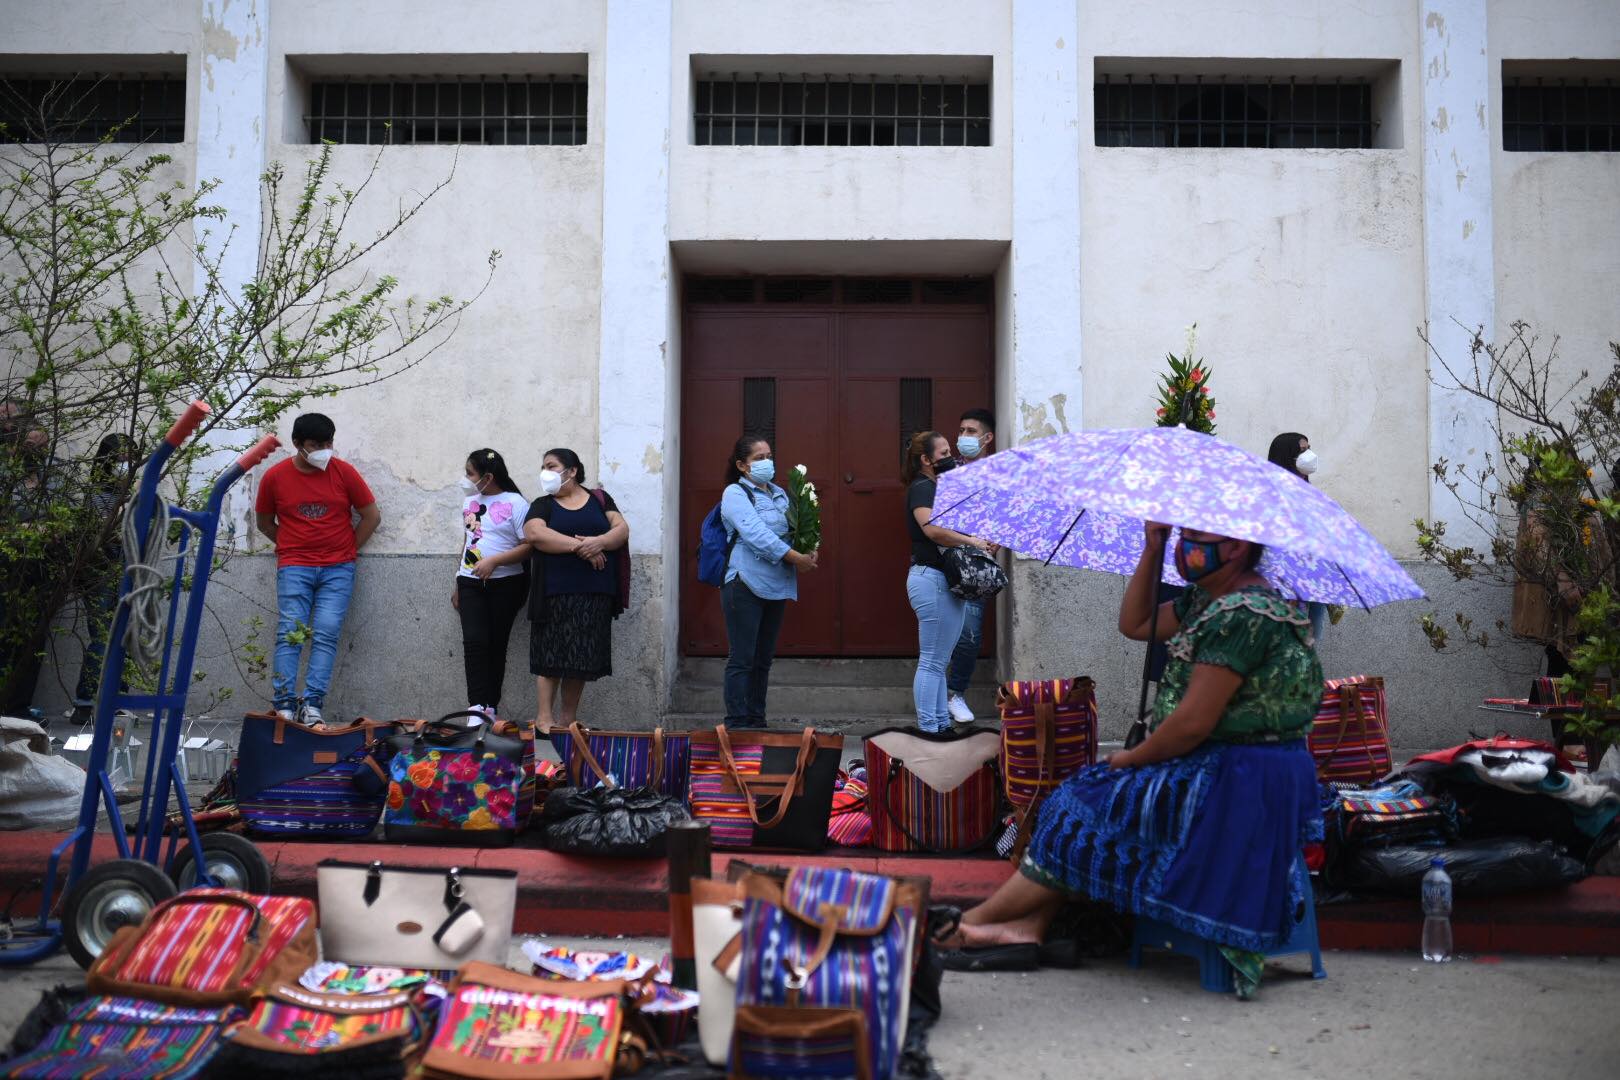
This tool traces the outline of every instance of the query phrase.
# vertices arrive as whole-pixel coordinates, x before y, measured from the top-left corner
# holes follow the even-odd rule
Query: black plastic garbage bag
[[[660,857],[666,854],[664,834],[671,825],[691,819],[684,802],[652,788],[599,788],[564,788],[551,792],[543,807],[541,831],[549,849],[564,853],[626,857]]]
[[[1518,837],[1499,837],[1462,842],[1445,848],[1404,846],[1360,849],[1349,854],[1341,864],[1337,883],[1354,890],[1387,892],[1419,897],[1422,877],[1429,871],[1432,858],[1442,857],[1456,896],[1483,896],[1562,887],[1586,877],[1584,864],[1550,841],[1536,841]]]

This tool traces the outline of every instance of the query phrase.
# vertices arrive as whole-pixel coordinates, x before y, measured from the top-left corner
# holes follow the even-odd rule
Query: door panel
[[[697,583],[695,558],[700,524],[720,496],[726,457],[744,424],[744,379],[775,380],[775,441],[779,478],[795,464],[805,463],[822,499],[823,545],[820,569],[799,578],[800,600],[788,608],[778,652],[798,656],[915,656],[917,631],[904,588],[910,555],[900,470],[906,427],[927,424],[954,440],[957,418],[964,409],[989,404],[992,373],[991,313],[980,306],[699,304],[686,307],[683,354],[681,529],[681,638],[686,655],[723,655],[727,650],[718,590]],[[754,382],[751,400],[758,415],[764,383]],[[985,654],[992,652],[993,627],[986,624]]]

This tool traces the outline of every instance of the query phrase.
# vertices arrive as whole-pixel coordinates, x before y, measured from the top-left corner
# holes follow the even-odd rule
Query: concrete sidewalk
[[[500,849],[440,848],[379,843],[260,842],[259,847],[271,864],[275,892],[315,897],[315,865],[328,858],[433,866],[461,865],[517,870],[519,877],[517,932],[600,936],[668,934],[666,866],[663,860],[626,860],[575,857],[522,847]],[[1620,956],[1620,877],[1594,877],[1562,890],[1477,899],[1459,898],[1453,918],[1456,946],[1460,952],[1542,955]],[[713,856],[714,873],[721,874],[732,858],[768,865],[833,865],[889,874],[930,877],[934,902],[968,906],[988,897],[1012,870],[1000,859],[891,856],[863,850],[836,850],[817,856],[721,851]],[[1422,913],[1415,897],[1322,906],[1317,912],[1323,948],[1408,951],[1418,948]],[[64,834],[40,831],[9,834],[0,848],[0,895],[22,890],[13,910],[25,919],[37,912],[37,892],[29,886],[42,875],[49,853]],[[117,857],[111,835],[97,836],[93,862]]]

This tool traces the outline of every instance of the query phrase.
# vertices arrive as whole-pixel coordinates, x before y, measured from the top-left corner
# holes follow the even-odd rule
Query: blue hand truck
[[[176,422],[144,466],[138,489],[125,513],[132,516],[126,544],[119,603],[107,645],[94,717],[93,737],[77,825],[50,855],[41,886],[40,912],[36,921],[0,926],[0,967],[28,964],[53,954],[62,944],[82,967],[88,967],[120,927],[138,924],[157,903],[187,888],[204,885],[268,892],[270,866],[250,839],[230,833],[198,834],[177,757],[223,502],[229,487],[281,445],[276,436],[266,436],[223,471],[213,484],[205,509],[197,511],[167,504],[158,491],[165,463],[211,412],[206,402],[196,400]],[[137,817],[133,830],[127,830],[107,767],[118,711],[151,711],[152,729]],[[136,630],[152,634],[147,650],[161,655],[155,693],[128,693],[119,689],[129,648],[126,635],[139,598],[148,616],[160,611],[163,592],[167,593],[167,619]],[[101,809],[105,809],[119,857],[90,866]],[[171,791],[178,803],[180,827],[168,830]],[[183,595],[187,603],[177,649],[175,631]],[[158,563],[171,558],[176,565],[167,582]],[[173,525],[179,527],[173,554],[165,554]],[[62,914],[54,917],[60,877]],[[60,872],[64,855],[68,859],[65,877]]]

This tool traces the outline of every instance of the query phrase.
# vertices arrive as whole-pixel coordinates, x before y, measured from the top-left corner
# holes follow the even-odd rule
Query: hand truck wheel
[[[270,892],[271,870],[269,863],[253,842],[244,836],[228,832],[206,833],[200,837],[207,874],[218,887],[262,895]],[[173,872],[174,884],[182,891],[195,887],[198,883],[193,849],[189,843],[183,845],[176,854]]]
[[[89,870],[66,897],[62,922],[63,939],[69,953],[80,966],[87,969],[108,945],[116,932],[123,927],[138,925],[158,902],[177,895],[175,885],[157,868],[141,860],[119,859],[99,864]]]

